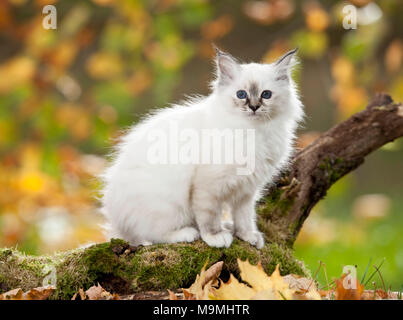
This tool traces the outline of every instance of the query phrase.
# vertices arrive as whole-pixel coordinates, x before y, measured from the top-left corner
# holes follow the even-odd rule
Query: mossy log
[[[284,274],[292,273],[303,275],[308,274],[301,263],[294,258],[290,249],[282,247],[275,243],[269,243],[263,249],[259,250],[240,240],[235,240],[231,247],[222,249],[209,247],[202,241],[197,241],[190,244],[175,244],[132,247],[121,239],[113,239],[109,242],[95,245],[89,247],[65,252],[49,256],[28,256],[11,249],[0,249],[0,292],[19,287],[25,290],[44,285],[43,280],[52,269],[56,271],[56,291],[51,298],[58,299],[69,299],[81,288],[87,289],[98,282],[107,290],[124,294],[150,290],[176,289],[190,286],[205,263],[210,262],[225,261],[223,277],[231,273],[238,274],[237,259],[247,259],[253,263],[261,262],[267,272],[271,273],[277,264],[281,265],[279,270]]]
[[[253,263],[260,261],[267,273],[271,273],[278,263],[282,274],[290,273],[304,275],[309,273],[300,262],[292,255],[292,246],[301,227],[313,207],[326,193],[330,186],[343,176],[363,163],[365,156],[385,144],[403,135],[403,105],[394,103],[388,95],[378,93],[365,110],[352,116],[347,120],[329,130],[310,145],[296,154],[293,162],[288,171],[283,174],[276,185],[268,187],[264,197],[257,207],[260,230],[264,232],[267,243],[261,251],[236,238],[230,248],[210,248],[202,240],[187,244],[163,244],[144,247],[133,247],[121,240],[113,239],[109,242],[48,256],[27,256],[13,249],[0,249],[0,292],[16,288],[28,289],[43,285],[43,280],[51,270],[55,270],[57,290],[52,297],[58,299],[70,298],[80,288],[86,289],[92,285],[99,283],[110,292],[129,293],[150,290],[176,289],[189,286],[206,262],[224,261],[223,278],[231,272],[237,276],[238,270],[236,264],[237,258],[248,259]]]

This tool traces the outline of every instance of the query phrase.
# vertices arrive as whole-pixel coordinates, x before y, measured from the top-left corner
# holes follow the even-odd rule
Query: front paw
[[[214,234],[210,233],[206,233],[201,235],[203,240],[210,246],[213,247],[226,247],[228,248],[231,244],[233,240],[233,237],[231,233],[227,231],[222,231]]]
[[[257,249],[261,249],[264,245],[264,238],[261,232],[253,230],[248,230],[250,231],[238,231],[236,232],[236,236],[242,240],[248,242],[252,245],[256,247]]]

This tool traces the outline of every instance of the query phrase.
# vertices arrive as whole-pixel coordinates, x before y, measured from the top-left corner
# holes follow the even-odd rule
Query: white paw
[[[207,233],[203,235],[202,234],[202,238],[209,246],[214,247],[227,247],[227,248],[231,245],[233,238],[232,234],[227,231],[223,231],[215,234]]]
[[[237,231],[236,236],[242,240],[248,242],[252,245],[259,249],[261,249],[264,245],[264,238],[262,234],[258,231],[251,230],[249,231]]]
[[[200,234],[198,230],[194,228],[190,227],[188,227],[181,230],[181,231],[183,238],[183,240],[181,241],[187,242],[191,242],[196,240],[200,238]]]
[[[167,242],[173,243],[180,242],[192,242],[200,238],[200,235],[198,230],[194,228],[190,227],[185,227],[185,228],[174,231],[168,234],[167,238]]]

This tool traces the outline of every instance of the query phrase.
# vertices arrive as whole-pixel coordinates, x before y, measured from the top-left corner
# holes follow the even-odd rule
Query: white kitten
[[[233,232],[222,226],[222,210],[224,205],[230,208],[233,219],[235,236],[259,248],[263,246],[264,240],[256,225],[255,203],[263,187],[272,180],[287,163],[292,151],[294,135],[298,122],[303,118],[303,109],[290,73],[295,63],[295,50],[289,52],[272,64],[239,64],[232,56],[217,49],[217,78],[212,84],[212,92],[209,96],[192,100],[187,103],[160,110],[132,128],[119,144],[114,161],[103,176],[104,186],[102,202],[104,214],[108,221],[109,236],[125,239],[134,245],[160,243],[191,242],[201,237],[208,245],[216,247],[229,247],[233,239]],[[229,129],[253,132],[253,141],[235,134],[234,143],[244,147],[253,146],[253,168],[251,174],[238,174],[239,163],[179,163],[176,156],[186,144],[183,137],[210,131],[222,132]],[[167,137],[159,147],[172,156],[165,164],[157,164],[151,159],[155,152],[155,139]],[[172,138],[173,126],[180,137],[179,146]],[[244,160],[243,167],[249,165]],[[218,147],[221,151],[226,145]]]

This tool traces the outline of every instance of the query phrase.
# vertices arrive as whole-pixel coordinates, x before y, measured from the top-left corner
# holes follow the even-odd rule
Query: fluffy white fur
[[[178,105],[158,111],[133,127],[123,138],[117,148],[114,160],[103,176],[104,187],[102,201],[104,214],[108,221],[109,236],[122,238],[134,245],[160,243],[191,242],[201,237],[208,245],[216,247],[227,247],[231,245],[234,235],[260,248],[265,244],[262,234],[258,231],[255,220],[255,203],[264,185],[271,182],[288,161],[293,149],[294,132],[303,116],[303,109],[290,73],[295,63],[294,51],[288,53],[273,64],[260,64],[256,63],[240,64],[230,55],[217,50],[217,76],[212,85],[212,92],[209,96],[190,101],[183,105]],[[198,130],[210,128],[255,129],[256,145],[255,171],[250,175],[236,175],[236,165],[207,165],[187,164],[153,165],[146,160],[149,143],[146,137],[149,132],[156,129],[168,131],[170,121],[177,123],[179,129],[192,128]],[[234,225],[233,231],[222,226],[222,210],[224,205],[230,207]],[[246,100],[238,99],[235,93],[242,88],[250,94],[250,103],[261,103],[261,107],[255,112],[250,109]],[[272,95],[270,99],[253,100],[250,90],[251,86],[258,90],[259,98],[262,90],[272,90]]]

